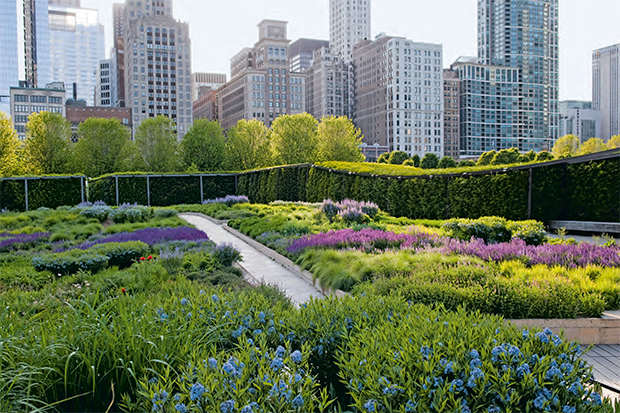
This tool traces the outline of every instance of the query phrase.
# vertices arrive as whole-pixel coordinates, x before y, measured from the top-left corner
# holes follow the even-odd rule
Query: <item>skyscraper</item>
[[[521,101],[517,134],[519,138],[519,149],[524,150],[534,149],[538,151],[551,145],[558,137],[559,114],[558,109],[559,85],[559,28],[558,24],[559,0],[478,0],[478,54],[479,62],[485,65],[518,68],[520,72]]]
[[[178,137],[182,138],[192,123],[191,41],[189,35],[189,24],[176,21],[172,15],[172,0],[157,0],[139,1],[127,0],[125,4],[123,35],[125,67],[125,106],[132,109],[134,126],[138,127],[143,120],[160,115],[171,118],[177,126]]]
[[[620,44],[593,51],[593,99],[592,104],[594,110],[600,111],[601,131],[601,136],[597,136],[606,141],[613,136],[620,135]]]
[[[50,39],[48,9],[48,0],[23,0],[24,42],[24,61],[25,74],[24,79],[30,87],[42,87],[51,81],[50,76]]]
[[[95,104],[95,92],[97,84],[97,71],[99,63],[105,57],[104,28],[99,21],[99,15],[98,10],[76,7],[76,0],[56,0],[49,8],[50,45],[51,65],[51,78],[55,81],[64,82],[68,89],[73,83],[77,83],[78,99],[84,100],[91,106]]]
[[[0,111],[10,114],[10,87],[18,85],[19,79],[19,56],[18,33],[18,25],[17,8],[14,0],[0,0],[0,20],[2,23],[0,26]]]
[[[348,62],[352,61],[353,47],[360,42],[371,38],[371,0],[330,0],[330,45],[334,54],[342,56]]]
[[[124,26],[125,17],[124,13],[125,9],[125,5],[121,3],[114,3],[113,8],[114,45],[112,52],[116,67],[110,70],[115,70],[116,72],[115,76],[117,81],[116,90],[117,88],[117,101],[112,106],[125,107],[125,65],[124,42]]]

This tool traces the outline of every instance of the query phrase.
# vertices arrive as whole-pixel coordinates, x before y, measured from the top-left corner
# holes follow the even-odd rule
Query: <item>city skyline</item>
[[[283,19],[289,22],[289,38],[294,41],[299,38],[329,39],[329,0],[236,0],[215,5],[194,0],[175,0],[174,17],[190,24],[191,37],[195,39],[193,54],[193,72],[218,72],[230,74],[230,59],[244,47],[255,42],[257,30],[256,24],[263,18]],[[477,52],[477,0],[438,0],[434,2],[419,0],[383,0],[372,5],[372,36],[384,31],[388,35],[404,36],[416,41],[442,43],[445,55],[444,66],[447,67],[460,56],[475,56]],[[592,80],[592,50],[620,43],[620,27],[613,21],[620,12],[620,2],[613,0],[560,0],[560,100],[591,100]],[[112,23],[112,6],[114,0],[83,0],[83,6],[97,8],[101,11],[100,22],[106,26],[106,55],[112,45],[113,32]],[[253,11],[239,13],[244,8]],[[202,39],[217,39],[212,41]]]

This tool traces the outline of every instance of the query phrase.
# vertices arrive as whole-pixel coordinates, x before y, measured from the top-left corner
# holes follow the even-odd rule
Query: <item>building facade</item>
[[[231,128],[241,119],[257,119],[264,122],[269,127],[278,116],[286,114],[297,114],[305,112],[305,89],[306,73],[290,72],[290,60],[288,56],[288,49],[290,42],[287,38],[287,22],[271,20],[264,20],[258,25],[259,31],[259,39],[253,48],[245,48],[231,59],[231,79],[217,91],[217,99],[220,123],[225,131]]]
[[[111,53],[116,65],[115,70],[115,77],[117,82],[116,86],[117,94],[117,104],[114,106],[125,107],[125,64],[124,41],[124,37],[125,5],[121,3],[113,3],[113,17],[114,39],[114,46]]]
[[[354,116],[354,122],[364,135],[364,142],[369,146],[376,145],[389,147],[391,151],[404,151],[411,156],[416,154],[422,157],[428,153],[433,153],[442,158],[444,153],[444,100],[443,57],[442,46],[437,44],[417,43],[404,38],[381,35],[375,41],[365,41],[358,44],[353,50],[353,64],[355,68],[355,93],[357,101]]]
[[[27,87],[26,82],[23,82],[23,87],[10,87],[10,98],[11,110],[13,114],[12,119],[14,127],[20,140],[24,140],[26,136],[26,125],[31,114],[42,112],[58,113],[65,117],[65,105],[66,93],[64,84],[58,82],[49,84],[44,88],[37,88]]]
[[[458,72],[450,69],[444,69],[444,156],[449,156],[456,160],[460,159],[460,81]]]
[[[25,73],[23,78],[30,87],[37,87],[46,85],[51,81],[50,76],[50,35],[48,11],[49,7],[48,0],[23,0],[24,48],[24,65]]]
[[[559,103],[560,113],[559,133],[561,137],[570,134],[579,137],[582,143],[592,138],[600,137],[602,132],[601,112],[592,109],[592,102],[578,101],[563,101]]]
[[[341,56],[348,62],[352,61],[354,48],[360,41],[371,40],[371,0],[330,0],[330,46],[334,54]]]
[[[593,51],[593,98],[592,105],[594,110],[600,111],[601,129],[599,138],[607,141],[613,136],[620,135],[620,44]]]
[[[66,118],[71,124],[73,135],[73,141],[77,142],[78,138],[76,133],[80,123],[81,123],[90,118],[95,118],[116,119],[131,131],[133,137],[133,129],[131,109],[127,108],[102,107],[80,106],[71,106],[69,105],[65,107],[66,113]]]
[[[148,1],[144,2],[128,0],[125,5],[124,41],[125,73],[125,106],[132,109],[133,125],[137,128],[144,119],[161,115],[170,118],[175,122],[179,140],[183,137],[192,123],[191,41],[189,35],[189,25],[174,19],[172,15],[172,1]]]
[[[51,65],[51,78],[55,81],[60,81],[68,85],[77,83],[79,99],[87,101],[90,106],[94,105],[97,82],[97,72],[100,61],[105,58],[105,49],[104,28],[99,21],[99,14],[97,10],[79,7],[75,7],[75,2],[68,3],[60,2],[49,6],[50,47]]]
[[[315,51],[329,46],[329,41],[312,39],[301,38],[290,44],[288,51],[288,53],[290,60],[290,70],[294,72],[303,72],[309,69],[313,60]]]
[[[103,107],[119,107],[118,86],[117,74],[116,55],[113,53],[113,58],[102,60],[98,66],[97,71],[97,84],[95,98],[96,106]]]
[[[18,41],[18,17],[17,8],[14,0],[0,0],[0,20],[2,23],[0,26],[0,111],[11,115],[11,109],[10,88],[18,85],[20,77],[19,64],[20,49]]]
[[[193,100],[198,100],[200,93],[200,89],[204,87],[208,87],[213,90],[218,88],[225,84],[227,80],[227,74],[211,73],[206,73],[196,72],[192,74],[192,80]]]
[[[306,111],[317,119],[329,116],[343,116],[352,117],[352,107],[351,100],[353,84],[351,71],[353,67],[344,61],[341,56],[333,54],[328,46],[314,51],[311,65],[305,71],[307,75],[306,86]]]
[[[194,121],[201,119],[206,119],[212,121],[219,121],[217,110],[217,91],[208,86],[201,86],[199,89],[199,97],[193,103],[193,117]]]
[[[527,146],[525,141],[521,139],[523,127],[520,102],[521,98],[520,69],[501,66],[495,66],[477,63],[475,58],[461,58],[452,65],[452,70],[456,71],[459,77],[460,145],[460,157],[476,157],[487,151],[507,149],[515,147],[523,151],[535,150],[534,145]]]

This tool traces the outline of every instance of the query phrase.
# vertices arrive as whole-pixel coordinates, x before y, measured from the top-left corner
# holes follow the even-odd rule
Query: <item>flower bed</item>
[[[31,247],[49,238],[50,234],[46,233],[20,234],[14,235],[6,233],[0,233],[0,252],[3,252]]]
[[[123,243],[133,241],[140,241],[150,246],[164,242],[171,241],[208,241],[208,236],[205,232],[189,227],[177,227],[173,228],[148,228],[139,230],[132,232],[125,232],[103,237],[95,240],[84,243],[75,248],[85,250],[91,248],[95,245],[110,243]],[[55,252],[62,252],[64,249],[60,249]]]

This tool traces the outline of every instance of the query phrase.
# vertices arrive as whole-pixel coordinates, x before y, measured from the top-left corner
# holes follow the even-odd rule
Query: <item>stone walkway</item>
[[[190,214],[181,214],[178,216],[197,228],[207,233],[209,239],[219,244],[224,243],[231,244],[242,253],[243,261],[239,264],[255,281],[278,286],[283,289],[296,305],[310,300],[311,297],[318,298],[324,298],[323,294],[309,282],[283,266],[277,263],[241,239],[223,229],[221,225],[215,223],[208,219],[198,216]]]
[[[598,345],[593,348],[582,356],[582,357],[587,363],[593,367],[593,372],[595,380],[603,385],[611,388],[620,393],[620,345]]]

